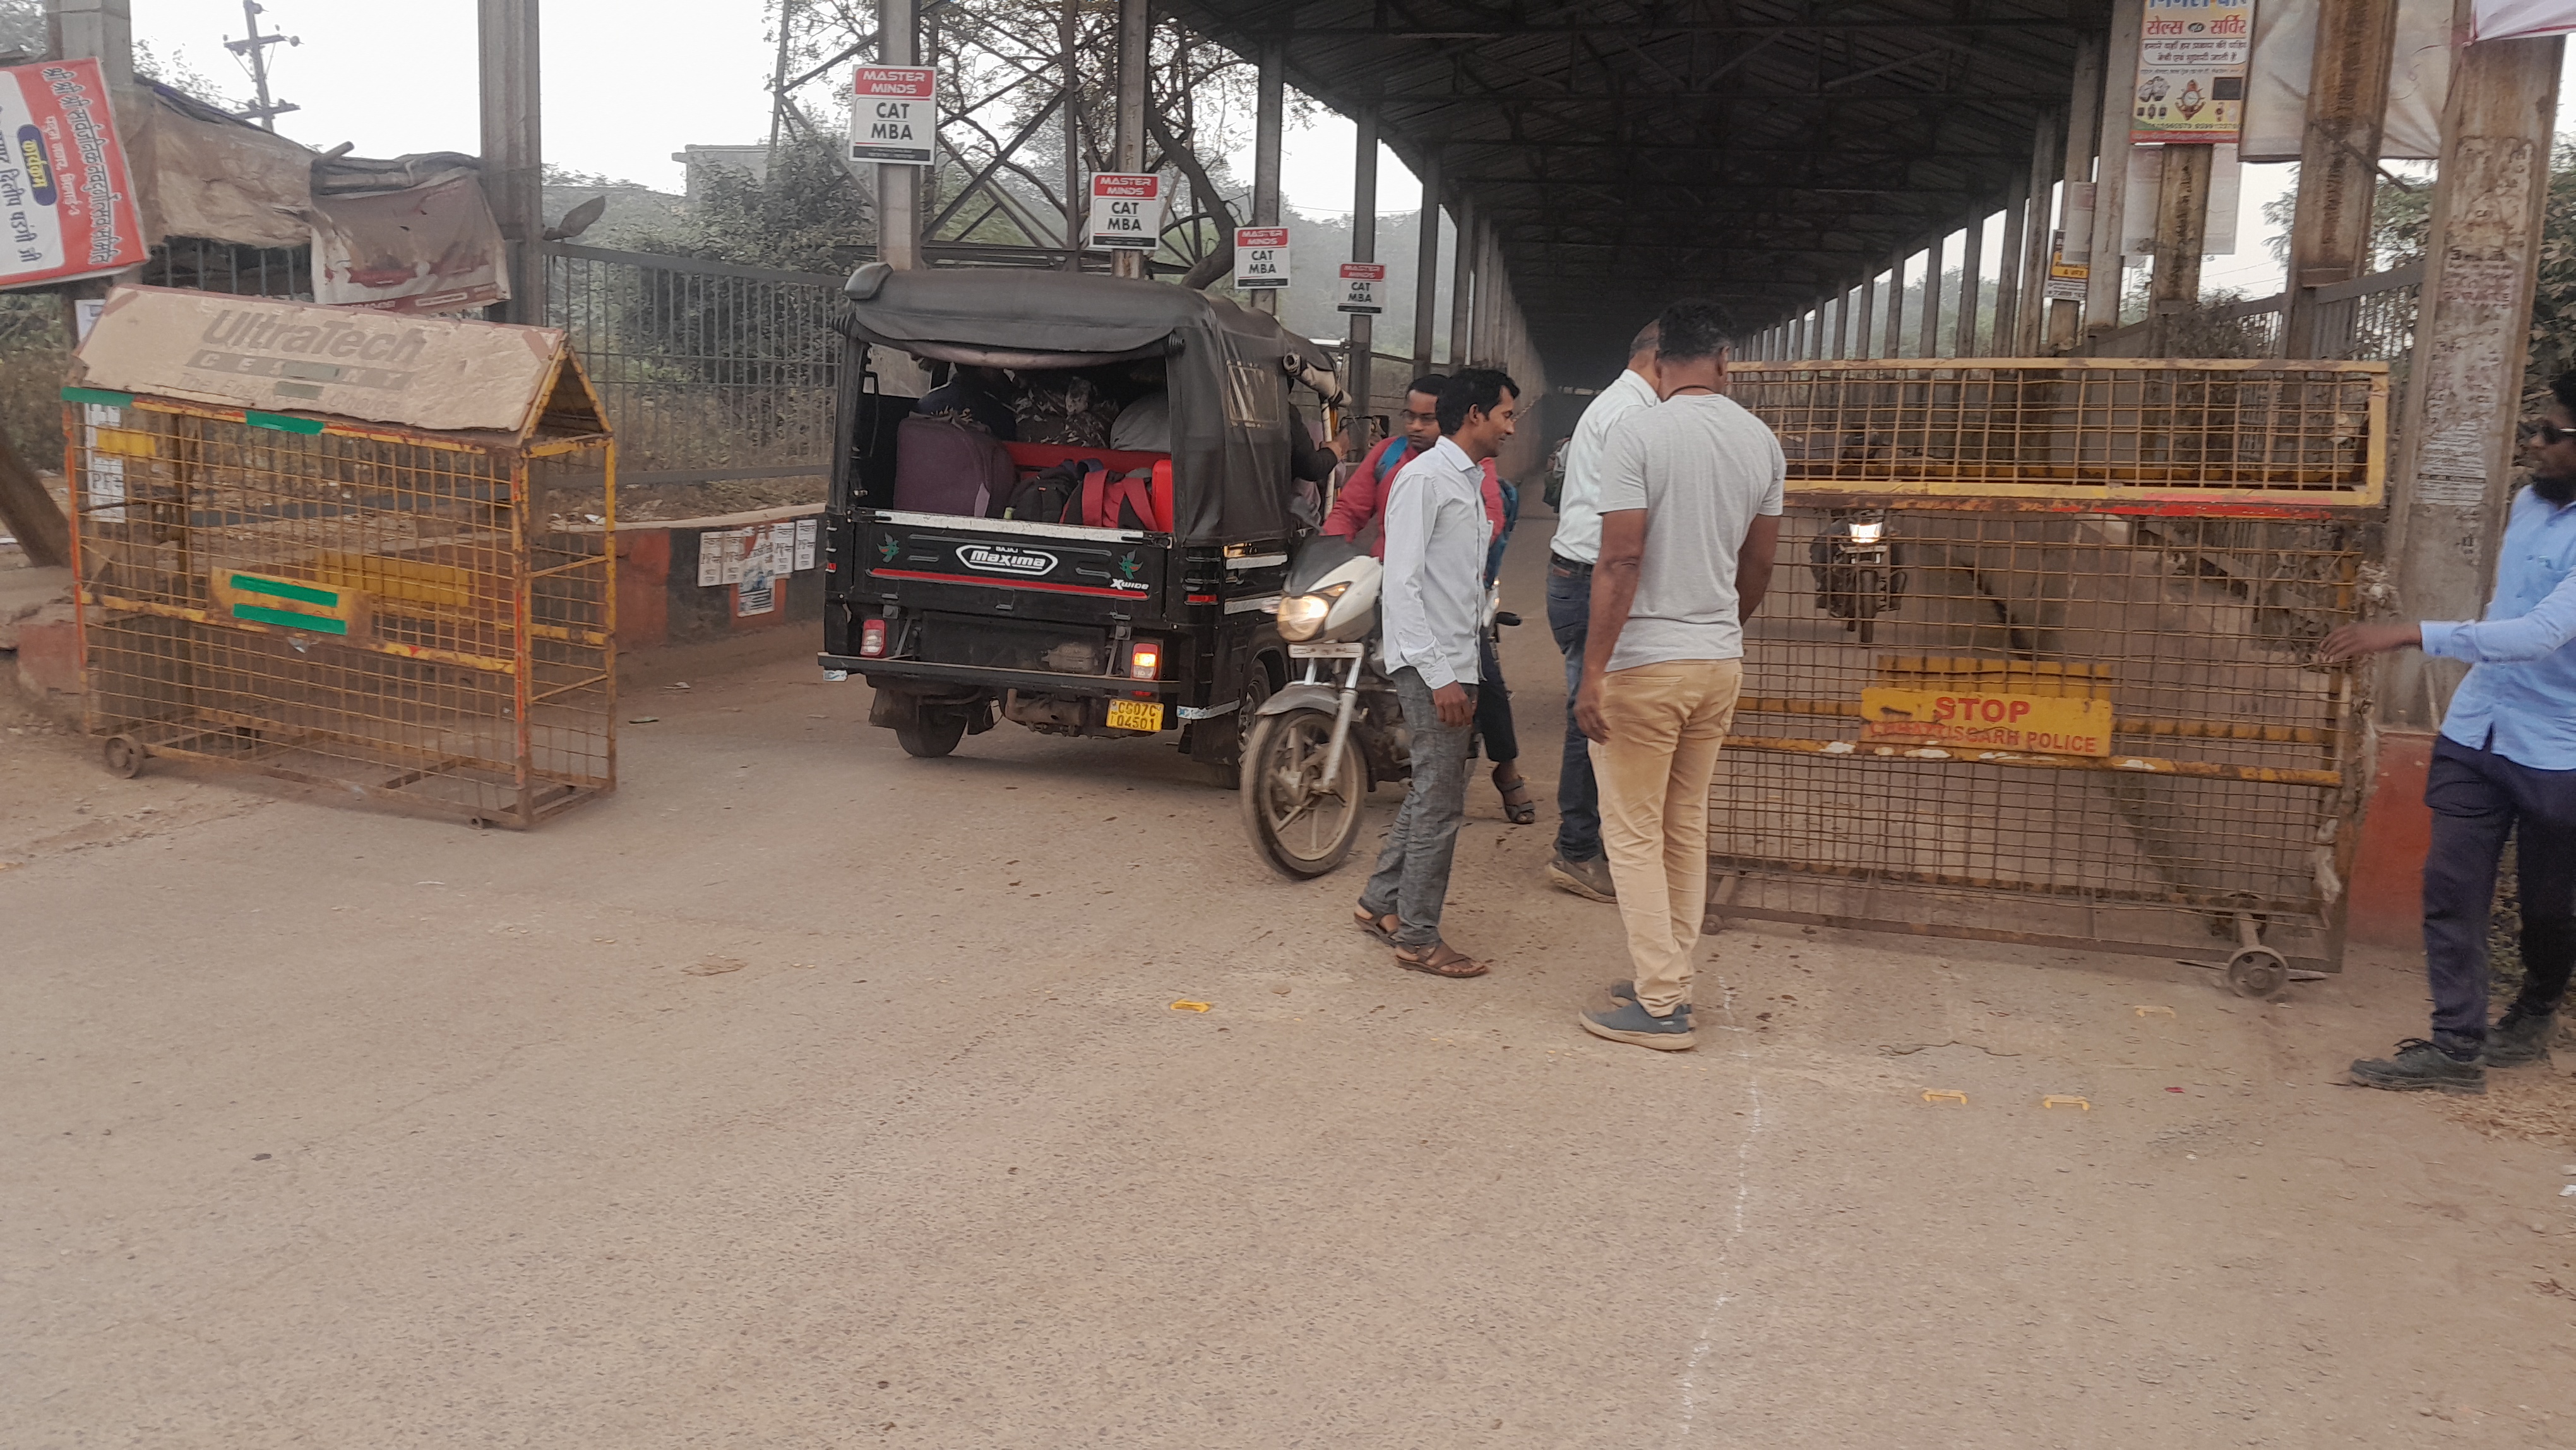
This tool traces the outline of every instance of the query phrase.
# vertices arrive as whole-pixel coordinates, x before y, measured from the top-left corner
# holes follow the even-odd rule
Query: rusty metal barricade
[[[2381,541],[2388,382],[2386,364],[2076,360],[1755,364],[1731,371],[1732,395],[1778,431],[1789,460],[1789,506],[1768,598],[1748,627],[1745,683],[1712,797],[1712,865],[1720,910],[1741,917],[2170,955],[2219,949],[2239,990],[2267,996],[2294,970],[2340,967],[2345,877],[2360,802],[2363,719],[2353,672],[2312,662],[2323,634],[2358,615]]]
[[[213,761],[471,822],[523,827],[614,788],[614,449],[597,403],[558,333],[494,327],[466,338],[510,366],[522,396],[483,408],[514,427],[445,430],[224,404],[252,383],[237,360],[214,382],[164,356],[174,323],[121,310],[113,299],[64,388],[89,732],[103,738],[110,768],[132,775],[150,755]],[[204,316],[273,347],[231,340],[225,360],[296,351],[297,326],[358,328],[394,341],[477,324],[414,320],[304,322],[341,309],[223,298],[181,307],[147,291],[142,298],[188,327]],[[287,385],[331,402],[369,387],[403,390],[399,371],[305,362]],[[101,385],[159,376],[197,396]],[[263,335],[228,321],[245,307],[271,328]],[[184,362],[210,361],[216,350],[191,345]],[[445,366],[433,350],[418,374]]]

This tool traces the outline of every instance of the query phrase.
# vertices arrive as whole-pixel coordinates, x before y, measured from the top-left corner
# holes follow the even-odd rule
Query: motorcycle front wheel
[[[1359,743],[1348,739],[1333,779],[1324,778],[1335,716],[1321,710],[1299,709],[1258,718],[1245,743],[1240,774],[1240,802],[1245,826],[1258,850],[1273,868],[1293,879],[1313,878],[1332,872],[1347,858],[1359,834],[1368,789]]]

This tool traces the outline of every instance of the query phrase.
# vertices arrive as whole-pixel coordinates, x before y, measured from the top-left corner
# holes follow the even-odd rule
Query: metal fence
[[[2252,924],[2295,966],[2332,968],[2339,960],[2343,865],[2359,796],[2360,722],[2350,670],[2311,663],[2324,632],[2358,615],[2360,568],[2377,547],[2377,511],[2303,518],[2171,517],[2049,511],[2037,504],[1793,499],[1769,596],[1748,629],[1745,683],[1712,798],[1712,866],[1728,913],[1781,920],[2166,953],[2195,949]],[[1871,519],[1886,551],[1872,566],[1842,563],[1854,519]]]
[[[760,269],[692,258],[547,244],[543,251],[550,325],[565,328],[617,432],[621,490],[736,480],[811,480],[818,500],[828,479],[840,341],[827,322],[845,279],[830,275]]]
[[[1793,484],[1936,496],[2173,501],[2185,505],[2252,501],[2376,505],[2384,485],[2389,375],[2378,363],[2074,358],[2021,361],[1932,359],[1752,363],[1730,369],[1730,393],[1780,435]]]
[[[2412,352],[2423,265],[2420,260],[2395,269],[2317,288],[2314,346],[2306,351],[2316,359],[2388,362],[2401,370]],[[2203,307],[2167,324],[2165,355],[2180,358],[2280,358],[2286,351],[2288,292]],[[2152,323],[2142,321],[2100,335],[2085,346],[2087,355],[2104,358],[2142,358],[2150,355],[2155,335]]]

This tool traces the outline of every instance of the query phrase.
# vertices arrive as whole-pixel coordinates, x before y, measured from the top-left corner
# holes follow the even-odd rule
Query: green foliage
[[[2371,270],[2384,272],[2421,258],[2429,225],[2432,188],[2430,181],[2399,182],[2383,175],[2374,192]],[[2266,247],[2276,261],[2287,264],[2296,205],[2296,185],[2262,205],[2261,218],[2274,229],[2265,239]]]
[[[765,178],[725,168],[712,168],[703,176],[684,223],[669,233],[639,240],[637,248],[759,267],[847,275],[875,239],[870,200],[839,162],[834,139],[809,136],[781,143]]]
[[[2549,380],[2576,366],[2576,138],[2561,137],[2555,147],[2545,207],[2528,360],[2524,382],[2526,396],[2545,394]]]
[[[63,448],[60,389],[71,357],[63,299],[58,292],[48,290],[0,293],[0,425],[32,468],[58,470]]]

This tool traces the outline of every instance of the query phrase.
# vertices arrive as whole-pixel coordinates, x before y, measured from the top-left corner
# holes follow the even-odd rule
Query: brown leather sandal
[[[1464,979],[1482,976],[1490,971],[1491,963],[1473,959],[1442,941],[1435,941],[1426,948],[1417,949],[1398,946],[1393,953],[1397,964],[1406,969],[1449,979]]]
[[[1363,931],[1390,945],[1394,945],[1394,934],[1400,922],[1396,914],[1390,913],[1382,917],[1374,916],[1363,907],[1355,907],[1354,912],[1354,923]]]

